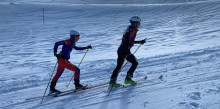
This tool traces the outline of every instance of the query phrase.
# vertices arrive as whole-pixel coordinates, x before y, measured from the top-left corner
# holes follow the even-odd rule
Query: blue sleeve
[[[74,46],[73,48],[76,50],[83,50],[87,48],[83,47],[80,47]]]
[[[54,46],[54,52],[58,52],[57,51],[59,45],[64,45],[65,43],[65,41],[58,41],[60,42],[56,42]]]

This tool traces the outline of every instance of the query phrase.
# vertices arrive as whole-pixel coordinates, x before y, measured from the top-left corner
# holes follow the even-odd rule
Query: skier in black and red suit
[[[117,65],[113,72],[111,76],[111,81],[110,79],[109,87],[119,87],[122,85],[118,83],[116,83],[117,77],[122,66],[124,62],[125,57],[127,61],[131,63],[132,63],[132,65],[129,70],[128,69],[127,75],[124,82],[126,84],[136,84],[136,82],[132,80],[133,74],[138,64],[138,62],[136,58],[130,51],[134,44],[143,44],[147,42],[144,40],[139,41],[135,41],[136,35],[138,31],[138,29],[140,25],[140,21],[141,21],[140,17],[136,16],[134,16],[130,18],[130,21],[131,25],[129,26],[128,27],[124,33],[120,47],[118,48],[117,55],[118,53]]]

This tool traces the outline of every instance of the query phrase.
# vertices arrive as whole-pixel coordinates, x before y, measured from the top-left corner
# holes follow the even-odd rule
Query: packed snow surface
[[[220,0],[0,0],[0,60],[0,109],[28,109],[32,108],[37,109],[220,109]],[[43,96],[45,90],[49,81],[56,62],[56,57],[53,56],[53,51],[54,43],[69,38],[69,31],[73,29],[80,32],[81,37],[76,46],[82,47],[92,45],[93,49],[89,50],[80,66],[81,74],[80,76],[82,85],[94,86],[108,82],[117,62],[117,49],[120,44],[122,36],[129,23],[129,18],[133,16],[140,16],[142,20],[136,39],[137,40],[147,39],[145,44],[141,46],[135,54],[139,63],[134,75],[134,81],[147,76],[149,80],[164,75],[163,80],[158,80],[142,83],[124,88],[120,88],[112,91],[109,97],[106,97],[107,86],[105,87],[59,97],[46,97],[41,105],[41,99],[26,100],[27,98]],[[56,88],[62,91],[73,89],[75,88],[71,81],[70,87],[65,87],[68,83],[74,73],[66,69],[58,81]],[[86,51],[78,51],[72,50],[70,62],[78,66]],[[132,64],[127,64],[118,77],[118,82],[123,83],[127,71]],[[131,50],[133,53],[139,45],[135,45]],[[44,23],[43,20],[43,12],[44,14]]]

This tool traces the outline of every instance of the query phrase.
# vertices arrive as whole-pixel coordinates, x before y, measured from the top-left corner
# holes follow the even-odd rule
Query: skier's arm
[[[59,45],[61,45],[65,44],[65,41],[58,41],[60,42],[56,42],[54,46],[54,53],[55,57],[57,54],[57,50]]]
[[[140,40],[142,41],[134,41],[134,44],[143,44],[147,42],[144,40]]]
[[[92,46],[90,45],[86,47],[80,47],[74,46],[73,48],[76,50],[81,50],[88,49],[92,49]]]
[[[134,29],[132,30],[131,31],[128,37],[129,39],[129,43],[132,43],[133,42],[135,37],[136,37],[137,32],[138,31]]]
[[[83,50],[87,47],[80,47],[74,46],[73,48],[76,50]]]

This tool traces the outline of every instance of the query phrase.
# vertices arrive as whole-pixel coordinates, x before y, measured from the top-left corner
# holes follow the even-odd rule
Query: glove
[[[90,45],[85,48],[87,49],[92,49],[92,46]]]
[[[58,58],[56,59],[59,60],[61,56],[55,52],[54,51],[54,56]]]
[[[145,40],[141,40],[140,43],[143,44],[147,42]]]

